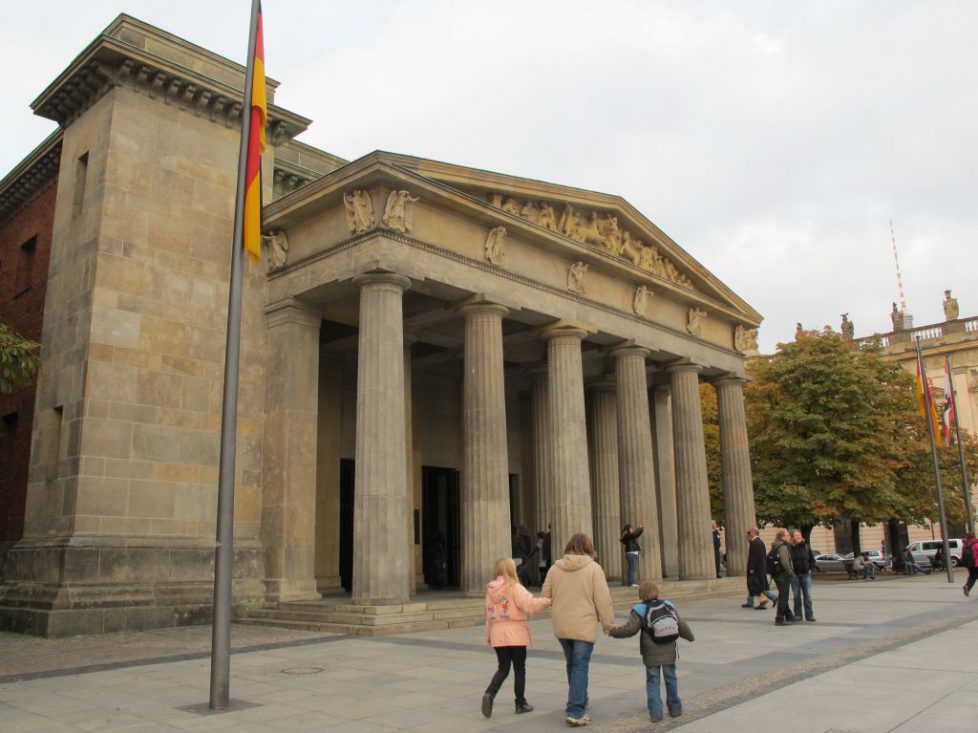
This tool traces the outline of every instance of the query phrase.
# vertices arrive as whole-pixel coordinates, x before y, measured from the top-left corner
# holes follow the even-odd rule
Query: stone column
[[[552,543],[554,560],[560,558],[567,542],[574,533],[581,532],[593,536],[585,415],[581,343],[586,335],[585,330],[564,326],[557,326],[542,332],[548,344],[548,398],[552,430],[553,480],[553,502]]]
[[[266,586],[271,597],[278,601],[317,598],[316,563],[317,412],[319,385],[319,332],[322,315],[297,301],[291,299],[269,306],[266,310],[266,333],[269,358],[265,384],[266,403],[269,407],[265,424],[262,474],[263,486],[260,530],[266,557]]]
[[[406,448],[405,452],[406,462],[405,467],[408,505],[406,515],[408,538],[408,544],[405,550],[409,558],[410,591],[412,595],[417,592],[419,584],[423,587],[423,566],[420,556],[421,544],[415,545],[415,511],[418,511],[419,523],[421,504],[419,496],[420,486],[419,470],[414,449],[414,420],[412,386],[412,369],[411,348],[418,338],[412,334],[404,333],[403,353],[404,357],[405,442]]]
[[[667,387],[657,387],[652,390],[655,416],[655,444],[657,463],[657,481],[664,575],[670,579],[679,579],[679,549],[677,503],[675,472],[675,462],[672,421],[671,388]]]
[[[645,361],[650,352],[640,347],[625,347],[612,350],[609,355],[615,361],[618,408],[618,443],[621,516],[622,524],[643,525],[645,530],[640,541],[642,549],[639,556],[638,579],[659,579],[662,575],[662,568],[659,541],[659,523],[657,507],[654,464],[648,398],[648,388]]]
[[[461,476],[462,590],[468,594],[483,594],[495,561],[511,554],[508,464],[502,334],[502,317],[509,312],[505,307],[487,302],[463,306],[459,309],[465,318],[462,436],[463,460]]]
[[[343,380],[343,363],[341,355],[320,350],[317,449],[316,499],[316,572],[318,589],[322,592],[338,591],[342,588],[339,568],[340,528],[339,524],[340,506],[341,414],[341,400]]]
[[[622,546],[619,541],[620,529],[620,515],[617,399],[614,379],[603,379],[587,386],[590,408],[587,413],[590,454],[592,501],[594,516],[594,541],[598,554],[598,560],[609,579],[622,578]]]
[[[354,284],[360,288],[354,519],[353,578],[353,603],[368,605],[406,602],[409,597],[411,564],[406,550],[408,546],[407,525],[404,519],[408,506],[407,494],[402,296],[410,284],[408,278],[391,273],[375,273],[354,277]]]
[[[744,379],[736,377],[726,377],[715,381],[718,397],[718,408],[722,477],[724,493],[726,549],[728,576],[746,575],[747,546],[746,533],[756,522],[756,518],[743,392]]]
[[[672,381],[672,396],[673,430],[678,501],[679,576],[682,580],[715,578],[710,505],[698,374],[702,368],[692,363],[682,363],[668,368]]]
[[[546,531],[553,521],[552,448],[552,432],[550,418],[548,395],[548,377],[546,366],[530,370],[531,387],[530,392],[530,411],[533,470],[533,487],[535,503],[535,522],[537,531]]]

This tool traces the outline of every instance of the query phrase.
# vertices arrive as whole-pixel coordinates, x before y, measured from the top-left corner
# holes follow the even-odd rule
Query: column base
[[[321,598],[322,594],[317,586],[317,580],[313,578],[303,579],[275,578],[267,578],[265,582],[267,600],[274,602],[282,602],[306,600],[316,600]]]

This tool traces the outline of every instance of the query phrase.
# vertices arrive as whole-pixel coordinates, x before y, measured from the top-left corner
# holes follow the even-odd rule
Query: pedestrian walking
[[[775,624],[779,626],[784,626],[794,621],[794,617],[788,607],[791,579],[794,575],[790,549],[787,539],[787,530],[779,529],[767,557],[768,570],[775,582],[778,590]]]
[[[552,620],[554,633],[561,645],[565,657],[568,682],[568,695],[566,707],[566,723],[573,726],[587,726],[591,721],[587,713],[589,664],[597,634],[597,625],[599,621],[607,634],[614,623],[614,613],[611,596],[603,570],[594,559],[596,554],[592,540],[581,532],[571,537],[564,550],[564,556],[553,565],[546,577],[541,596],[552,600]]]
[[[812,585],[812,570],[816,567],[814,555],[800,530],[793,530],[792,535],[791,555],[793,567],[795,574],[791,579],[791,584],[793,599],[793,609],[794,617],[800,619],[804,617],[807,622],[815,622],[813,610]]]
[[[968,569],[968,577],[963,587],[963,594],[968,597],[978,577],[978,540],[973,532],[968,532],[965,543],[962,549],[961,561],[961,565]]]
[[[770,591],[766,561],[766,552],[763,541],[759,536],[759,530],[753,526],[747,533],[748,544],[747,581],[748,596],[741,608],[755,608],[759,610],[765,609],[769,599],[774,604],[777,600],[777,595]],[[755,607],[755,596],[759,597],[763,595],[767,597]]]
[[[487,585],[486,600],[486,641],[496,652],[498,667],[483,696],[481,708],[483,715],[488,718],[492,715],[494,699],[513,667],[514,674],[515,712],[519,714],[531,712],[533,708],[525,699],[525,669],[527,648],[533,644],[526,618],[551,606],[549,598],[536,598],[519,583],[515,561],[510,558],[502,558],[495,563],[493,574],[496,578]]]
[[[613,628],[608,632],[612,637],[621,638],[630,637],[640,632],[640,651],[646,670],[646,690],[648,711],[652,722],[662,721],[663,709],[660,685],[660,677],[664,680],[666,691],[666,706],[671,718],[679,717],[682,713],[682,702],[679,694],[676,668],[677,652],[677,636],[692,642],[695,638],[688,625],[679,615],[674,605],[667,599],[659,600],[660,588],[654,581],[646,580],[640,584],[639,593],[640,603],[633,607],[625,624]],[[662,634],[657,634],[656,624],[661,624]],[[656,621],[650,620],[650,610]],[[674,618],[675,627],[671,624]]]

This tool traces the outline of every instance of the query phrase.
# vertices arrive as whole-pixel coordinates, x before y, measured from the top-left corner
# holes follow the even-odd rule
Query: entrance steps
[[[238,608],[234,618],[238,623],[360,636],[371,636],[468,627],[483,624],[485,619],[484,598],[467,596],[458,591],[426,591],[415,594],[410,603],[374,606],[351,604],[348,596],[333,596],[319,600],[272,603]],[[683,601],[741,594],[745,592],[744,578],[683,581],[662,580],[662,595],[676,601]],[[620,618],[638,600],[636,590],[618,585],[610,585],[616,611]],[[540,616],[549,617],[549,611]]]

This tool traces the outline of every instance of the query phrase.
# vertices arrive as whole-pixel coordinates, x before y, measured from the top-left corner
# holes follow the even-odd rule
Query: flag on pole
[[[259,4],[254,47],[251,51],[249,62],[253,67],[253,81],[249,96],[251,105],[251,123],[246,166],[246,187],[244,215],[243,245],[253,263],[260,258],[261,248],[261,210],[262,206],[261,185],[261,156],[266,146],[265,132],[267,117],[266,84],[264,65],[263,34],[261,8]]]
[[[930,422],[930,427],[937,446],[941,446],[943,433],[939,426],[938,416],[932,396],[930,385],[923,367],[922,358],[918,344],[917,361],[916,386],[919,408],[925,420]]]
[[[954,395],[948,361],[945,358],[945,383],[944,387],[945,395],[945,401],[943,413],[943,434],[944,442],[951,446],[952,443],[952,432],[956,417],[956,411],[954,401]]]

